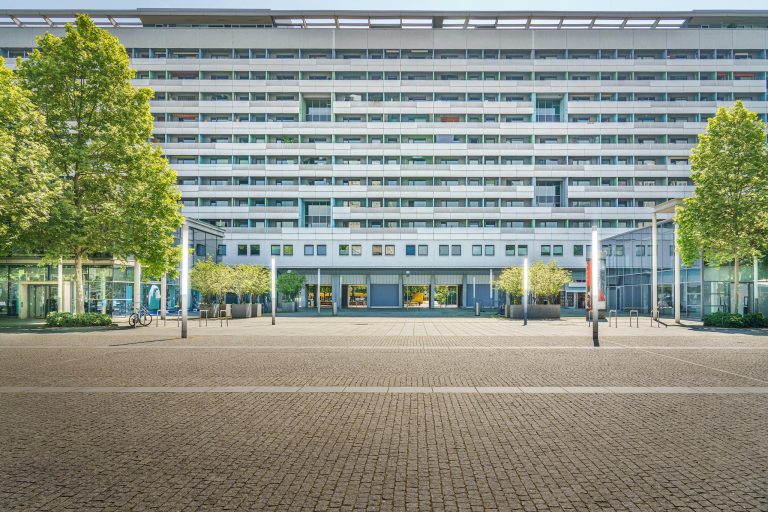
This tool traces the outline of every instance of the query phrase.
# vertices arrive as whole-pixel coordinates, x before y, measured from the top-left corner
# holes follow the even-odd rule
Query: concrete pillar
[[[371,279],[370,274],[366,274],[365,280],[366,288],[366,309],[370,309],[371,289]]]
[[[674,225],[674,237],[673,241],[674,245],[674,319],[675,323],[681,323],[681,269],[680,252],[677,243],[679,234],[678,233],[678,226],[676,222]]]
[[[473,308],[477,307],[475,305],[478,301],[476,285],[476,276],[473,276],[473,280],[472,285],[473,289],[472,292],[473,298],[473,302],[472,306]]]
[[[58,312],[65,312],[64,305],[65,302],[64,297],[63,274],[63,261],[61,257],[58,264],[57,273],[57,306]]]
[[[133,307],[133,311],[138,312],[139,307],[141,303],[141,265],[138,261],[134,261],[134,272]]]
[[[489,299],[491,303],[491,307],[493,307],[495,303],[494,300],[494,296],[493,275],[493,269],[489,269]]]
[[[656,318],[658,311],[658,278],[657,274],[658,268],[657,260],[658,252],[658,242],[657,237],[658,233],[657,226],[657,217],[656,213],[652,213],[651,233],[652,242],[651,261],[651,317]]]
[[[320,300],[320,295],[321,271],[319,267],[317,270],[317,280],[315,298],[316,308],[318,313],[320,313],[321,309]]]
[[[461,301],[462,307],[473,307],[473,306],[467,303],[467,299],[468,295],[467,290],[468,285],[466,277],[467,277],[466,274],[462,274],[462,294]]]
[[[403,278],[402,274],[399,274],[398,279],[398,304],[399,308],[403,308]]]
[[[166,319],[167,301],[167,276],[168,275],[164,274],[161,280],[160,295],[160,319],[164,320]]]
[[[429,293],[429,307],[430,309],[434,308],[435,300],[434,301],[435,291],[435,277],[433,274],[430,278]]]

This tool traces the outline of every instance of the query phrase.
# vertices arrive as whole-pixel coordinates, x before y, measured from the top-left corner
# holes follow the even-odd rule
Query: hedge
[[[107,326],[112,324],[112,319],[107,314],[93,313],[74,314],[66,312],[52,312],[47,315],[46,320],[47,325],[53,327],[79,327],[102,326]]]
[[[768,318],[760,313],[751,313],[744,315],[721,312],[717,312],[704,316],[703,321],[704,326],[719,327],[748,328],[755,328],[768,327]]]

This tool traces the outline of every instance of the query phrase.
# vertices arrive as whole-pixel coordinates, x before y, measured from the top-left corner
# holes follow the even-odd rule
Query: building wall
[[[224,262],[268,264],[274,245],[279,268],[427,269],[436,274],[447,268],[497,269],[522,263],[519,248],[525,245],[530,259],[556,259],[561,265],[582,271],[593,222],[606,237],[649,224],[653,205],[692,193],[687,156],[715,109],[740,99],[765,118],[768,29],[677,29],[526,30],[198,28],[138,28],[111,28],[128,49],[138,73],[135,85],[154,88],[155,137],[178,172],[186,216],[226,227]],[[11,56],[30,46],[43,28],[0,28],[0,54]],[[313,227],[304,214],[309,202],[327,202],[328,226]],[[306,106],[319,99],[328,100],[331,112],[310,113]],[[461,245],[461,256],[440,256],[440,245]],[[407,245],[427,245],[426,256],[406,256]],[[394,245],[395,256],[373,255],[377,245]],[[360,255],[341,256],[339,245],[360,246]],[[559,198],[552,201],[553,185],[560,186]],[[304,245],[313,245],[314,255],[304,255]],[[482,256],[472,256],[474,245],[482,246]],[[317,255],[317,245],[326,245],[325,255]],[[359,50],[363,58],[343,58]],[[559,119],[553,118],[552,106],[559,107]]]

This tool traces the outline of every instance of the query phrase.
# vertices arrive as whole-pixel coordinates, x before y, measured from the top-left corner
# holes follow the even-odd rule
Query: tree
[[[509,295],[513,303],[514,302],[523,295],[523,269],[520,267],[509,267],[502,270],[496,283],[496,287]]]
[[[266,293],[270,290],[270,283],[271,279],[270,272],[266,267],[259,265],[238,265],[232,268],[230,290],[238,296],[239,300],[242,304],[246,295],[250,296],[250,302],[253,302],[253,296],[257,296]]]
[[[84,311],[83,263],[91,254],[104,253],[120,258],[133,257],[142,263],[148,275],[158,276],[175,268],[181,253],[174,245],[174,233],[182,224],[176,176],[159,149],[149,143],[154,126],[148,102],[154,93],[149,89],[137,89],[130,83],[136,73],[130,67],[127,53],[116,37],[97,27],[86,15],[79,15],[74,24],[67,24],[63,38],[48,33],[37,38],[37,47],[26,61],[18,61],[18,74],[21,82],[31,93],[31,99],[40,108],[46,119],[45,143],[50,152],[49,165],[59,178],[61,191],[51,208],[49,220],[37,230],[34,240],[46,259],[53,260],[63,257],[75,259],[76,312]]]
[[[570,271],[561,267],[553,260],[546,264],[540,261],[534,262],[531,266],[529,271],[530,287],[531,292],[537,300],[545,300],[551,304],[555,304],[559,302],[560,294],[564,286],[571,282],[572,278]]]
[[[292,301],[296,298],[303,288],[305,281],[305,276],[294,272],[287,272],[278,276],[276,280],[276,290]]]
[[[691,154],[691,177],[696,187],[692,197],[684,199],[682,207],[677,207],[676,220],[679,227],[678,245],[684,262],[688,264],[699,258],[710,264],[721,265],[732,261],[734,267],[731,309],[734,314],[738,309],[739,265],[741,259],[759,257],[764,254],[768,243],[768,147],[765,134],[766,126],[755,113],[747,111],[738,100],[732,108],[719,108],[715,116],[709,119],[706,132],[700,135],[698,144]]]
[[[217,299],[221,302],[224,295],[229,289],[232,281],[231,276],[232,272],[230,267],[216,262],[209,258],[202,260],[198,260],[190,271],[190,281],[192,288],[200,292],[205,297],[212,299]]]
[[[35,228],[48,220],[50,206],[60,183],[46,165],[49,153],[45,143],[45,119],[33,103],[28,92],[19,86],[10,69],[6,68],[4,59],[0,56],[0,254],[8,252],[12,249],[20,250],[20,244],[29,239]]]

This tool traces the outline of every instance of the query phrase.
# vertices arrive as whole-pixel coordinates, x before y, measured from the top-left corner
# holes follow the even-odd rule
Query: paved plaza
[[[693,327],[651,328],[646,318],[637,329],[622,318],[617,329],[601,323],[601,347],[592,347],[591,330],[582,319],[521,323],[489,317],[281,317],[273,327],[268,318],[190,324],[190,338],[181,341],[175,319],[165,326],[97,331],[0,328],[0,510],[625,510],[629,511],[698,510],[751,511],[768,509],[768,331],[750,330],[737,333]]]

